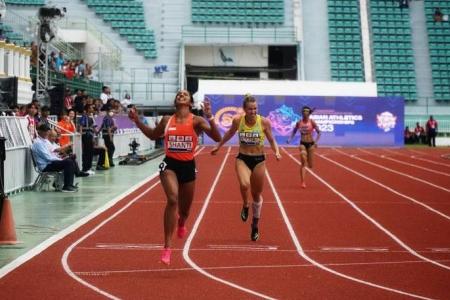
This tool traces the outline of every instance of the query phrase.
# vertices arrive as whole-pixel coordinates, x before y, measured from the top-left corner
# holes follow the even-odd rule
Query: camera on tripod
[[[137,141],[136,138],[133,138],[129,144],[129,146],[131,151],[131,155],[135,155],[137,154],[137,150],[140,145]]]
[[[65,7],[61,8],[62,9],[55,7],[44,7],[46,6],[39,8],[38,15],[39,18],[42,19],[47,20],[64,17],[64,16],[67,11]]]

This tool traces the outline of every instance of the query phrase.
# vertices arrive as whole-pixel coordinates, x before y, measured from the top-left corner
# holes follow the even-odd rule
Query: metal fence
[[[296,35],[294,27],[283,26],[279,27],[269,27],[265,28],[251,27],[247,28],[227,26],[220,27],[214,26],[197,26],[187,25],[182,27],[182,37],[184,43],[210,43],[214,42],[221,43],[246,43],[281,44],[283,43],[296,44]]]
[[[30,146],[33,144],[27,128],[28,122],[25,117],[12,117],[2,116],[0,119],[0,135],[6,138],[5,144],[6,154],[4,173],[5,183],[4,181],[5,193],[10,193],[22,190],[32,186],[37,176],[32,163]],[[148,151],[155,148],[155,144],[146,137],[140,131],[129,133],[119,134],[115,136],[116,152],[116,156],[128,155],[130,149],[129,144],[132,139],[136,139],[140,145],[139,151]],[[73,151],[78,158],[78,163],[81,163],[82,151],[82,141],[80,133],[62,133],[71,135],[71,141],[73,145]],[[56,120],[56,116],[51,116],[50,123],[53,128],[57,128]]]

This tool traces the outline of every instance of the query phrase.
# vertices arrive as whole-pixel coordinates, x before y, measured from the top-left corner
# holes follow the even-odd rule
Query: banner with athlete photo
[[[404,126],[404,99],[400,97],[334,97],[312,96],[275,96],[253,95],[258,101],[258,113],[271,121],[273,134],[279,145],[285,145],[297,121],[301,120],[301,108],[306,105],[315,110],[310,117],[316,122],[322,133],[319,145],[326,146],[404,146],[403,134]],[[216,123],[220,128],[222,134],[229,129],[232,119],[235,115],[243,113],[242,105],[243,95],[206,95],[211,101]],[[299,145],[299,133],[298,131],[291,145]],[[237,134],[227,143],[237,145]],[[204,144],[216,144],[205,135]]]

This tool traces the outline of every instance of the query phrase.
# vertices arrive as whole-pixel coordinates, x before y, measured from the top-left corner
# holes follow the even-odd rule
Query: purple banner
[[[316,109],[311,117],[318,125],[322,133],[319,144],[329,146],[403,146],[404,142],[403,136],[404,118],[404,99],[400,97],[332,97],[310,96],[272,96],[254,95],[258,102],[258,113],[271,121],[273,134],[279,145],[284,145],[297,121],[301,119],[301,108],[305,105]],[[211,100],[216,122],[220,128],[222,135],[230,127],[232,119],[235,115],[243,113],[242,105],[243,95],[206,95]],[[292,144],[299,144],[299,132],[291,143]],[[229,144],[237,144],[237,134],[230,140]],[[205,136],[205,144],[216,144],[210,139]]]
[[[127,115],[114,115],[113,118],[115,122],[115,123],[118,128],[115,134],[119,134],[132,133],[140,132],[139,128],[137,128],[135,124],[129,119]],[[95,119],[95,122],[99,128],[102,124],[103,120],[105,116],[98,115]]]

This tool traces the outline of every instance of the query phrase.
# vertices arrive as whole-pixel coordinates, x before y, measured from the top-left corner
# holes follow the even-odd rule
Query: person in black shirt
[[[113,118],[114,113],[110,106],[108,108],[107,113],[103,120],[101,128],[102,134],[104,141],[104,143],[108,151],[108,153],[109,163],[110,167],[114,167],[113,157],[115,149],[115,147],[113,139],[114,133],[117,129],[117,127]]]

